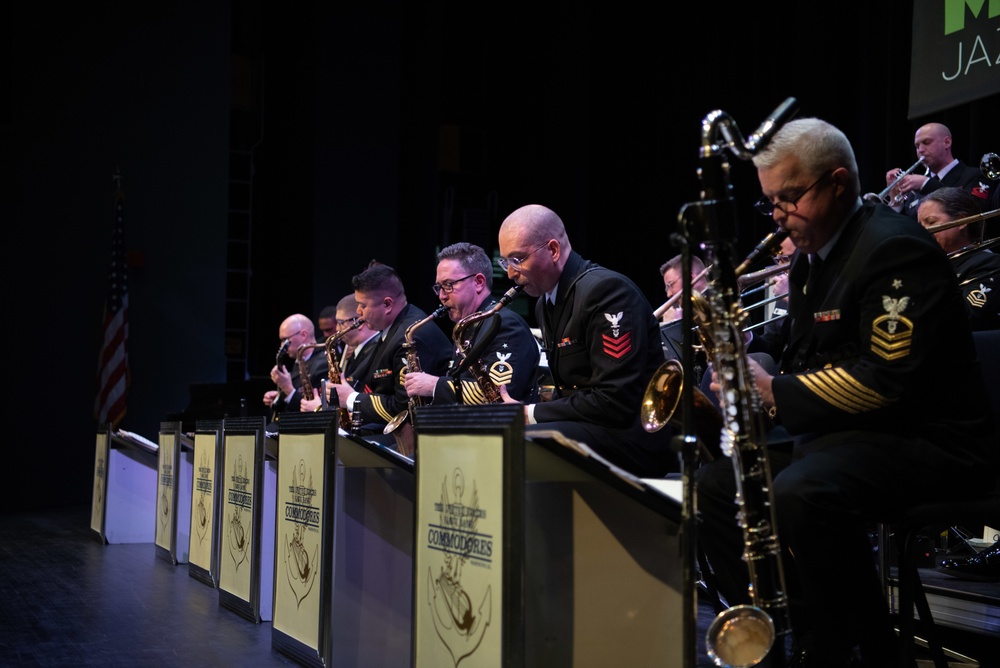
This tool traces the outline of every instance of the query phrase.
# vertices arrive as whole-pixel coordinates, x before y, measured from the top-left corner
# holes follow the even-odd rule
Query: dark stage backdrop
[[[266,376],[274,359],[279,321],[293,311],[313,315],[351,290],[350,279],[375,258],[399,269],[412,302],[430,310],[436,249],[458,240],[474,241],[493,253],[499,223],[514,207],[537,201],[563,215],[574,249],[635,279],[655,308],[664,296],[658,266],[677,251],[668,242],[682,204],[699,198],[696,171],[701,119],[721,108],[748,134],[789,95],[800,100],[800,114],[825,118],[842,128],[856,145],[865,190],[882,190],[885,170],[913,163],[912,133],[925,121],[943,121],[953,129],[957,155],[974,164],[985,151],[1000,151],[995,97],[943,108],[932,116],[908,119],[912,2],[842,3],[701,4],[672,15],[632,2],[599,9],[572,3],[505,3],[484,11],[459,2],[280,3],[274,0],[178,1],[160,7],[100,0],[78,6],[18,0],[6,4],[2,30],[8,45],[1,116],[3,181],[4,265],[12,364],[8,380],[8,459],[3,468],[4,509],[89,501],[95,427],[92,412],[113,210],[111,175],[120,168],[126,200],[126,235],[130,259],[131,386],[124,428],[154,439],[160,422],[188,405],[190,384],[242,382]],[[771,229],[749,206],[760,195],[752,165],[733,159],[732,181],[740,218],[739,245],[747,251]]]

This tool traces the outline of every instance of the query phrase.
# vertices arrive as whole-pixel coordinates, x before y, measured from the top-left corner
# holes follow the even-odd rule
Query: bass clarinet
[[[714,368],[723,420],[720,449],[731,458],[735,476],[739,526],[742,531],[744,547],[743,557],[748,569],[751,605],[733,606],[719,614],[709,628],[706,641],[708,654],[719,665],[749,667],[763,661],[778,637],[782,644],[791,627],[775,510],[762,404],[753,372],[747,358],[742,326],[745,316],[739,298],[738,273],[746,273],[753,261],[750,257],[736,268],[733,247],[736,235],[735,217],[729,207],[733,202],[728,176],[730,167],[724,155],[728,151],[748,160],[765,146],[797,106],[794,98],[789,98],[745,141],[732,119],[723,111],[714,111],[702,121],[702,139],[699,174],[702,184],[702,199],[697,210],[704,226],[706,265],[711,266],[709,285],[702,294],[706,307],[697,329]],[[751,256],[762,256],[781,241],[782,230],[762,242]],[[773,661],[783,666],[784,652],[779,651]]]

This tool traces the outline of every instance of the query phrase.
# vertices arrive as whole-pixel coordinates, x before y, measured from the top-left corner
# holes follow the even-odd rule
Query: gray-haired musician
[[[931,236],[912,220],[880,204],[862,203],[856,160],[850,143],[840,130],[817,118],[802,118],[787,123],[754,159],[764,196],[756,206],[789,233],[798,250],[789,272],[790,339],[781,360],[781,374],[772,376],[750,361],[764,406],[776,410],[776,418],[794,438],[792,452],[771,451],[774,502],[782,545],[790,554],[784,559],[795,645],[794,665],[808,668],[853,666],[859,651],[864,666],[898,666],[895,638],[875,567],[867,531],[875,522],[890,521],[915,504],[962,497],[987,485],[995,474],[989,444],[992,425],[969,324],[949,260]],[[702,521],[698,539],[719,579],[719,587],[731,605],[747,601],[742,535],[735,521],[735,477],[731,463],[719,458],[698,470],[698,503]]]

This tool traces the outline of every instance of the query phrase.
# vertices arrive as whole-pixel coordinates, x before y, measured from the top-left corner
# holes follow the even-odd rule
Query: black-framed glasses
[[[446,280],[441,283],[436,283],[431,286],[434,295],[437,296],[443,290],[447,295],[454,291],[456,284],[469,278],[476,276],[478,272],[453,280]]]
[[[355,316],[348,319],[336,319],[335,321],[338,329],[343,327],[352,325],[357,322],[359,316]]]
[[[791,200],[779,200],[776,202],[772,202],[766,196],[762,197],[754,204],[754,208],[763,215],[771,218],[776,208],[786,214],[789,214],[797,210],[797,202],[801,200],[807,193],[832,173],[826,172]]]
[[[514,257],[507,258],[503,257],[498,257],[497,262],[502,270],[507,271],[509,266],[513,266],[515,270],[520,270],[523,264],[527,259],[529,257],[538,250],[548,245],[549,241],[545,241],[545,242],[533,249],[522,257],[518,258]]]

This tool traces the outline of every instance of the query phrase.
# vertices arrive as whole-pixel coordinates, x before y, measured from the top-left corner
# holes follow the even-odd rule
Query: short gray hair
[[[790,121],[780,128],[771,141],[762,151],[753,157],[753,163],[759,169],[771,168],[791,155],[795,155],[799,160],[804,171],[814,178],[818,178],[825,173],[842,167],[847,169],[851,177],[850,183],[853,189],[850,195],[857,198],[860,194],[860,182],[855,154],[849,141],[843,132],[828,122],[815,118],[803,118]]]

